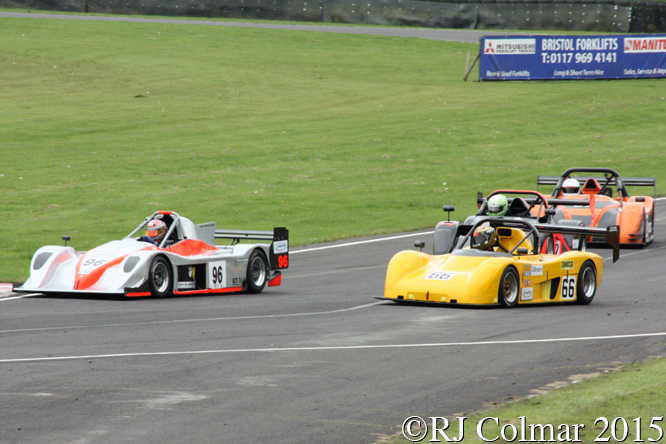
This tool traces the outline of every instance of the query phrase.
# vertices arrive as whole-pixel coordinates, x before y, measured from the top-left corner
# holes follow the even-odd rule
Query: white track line
[[[0,334],[7,333],[41,331],[63,330],[84,329],[118,327],[159,324],[204,322],[257,319],[289,317],[310,316],[330,314],[334,314],[352,311],[369,307],[386,303],[386,301],[375,302],[342,309],[318,312],[295,313],[287,314],[265,315],[246,316],[213,318],[193,319],[170,320],[158,321],[150,321],[131,323],[103,324],[97,325],[88,325],[68,326],[29,328],[6,330],[0,330]]]
[[[636,334],[566,338],[540,339],[493,341],[434,343],[408,344],[365,345],[349,346],[303,347],[267,348],[245,349],[176,351],[170,352],[147,352],[70,356],[57,356],[26,358],[0,359],[0,363],[11,363],[76,360],[110,358],[124,358],[154,356],[168,356],[214,354],[237,353],[258,353],[327,351],[384,349],[399,348],[429,348],[458,346],[463,347],[467,346],[504,345],[510,345],[536,343],[548,343],[621,339],[658,337],[666,336],[666,332]]]
[[[359,245],[369,243],[381,242],[382,241],[398,239],[423,235],[433,234],[435,231],[429,231],[427,232],[423,232],[401,235],[383,238],[377,239],[373,239],[361,241],[326,246],[292,251],[289,252],[289,254],[294,254],[336,248]]]
[[[32,294],[26,294],[18,296],[8,297],[0,297],[0,302],[2,302],[12,300],[25,298],[27,297],[40,295],[43,293],[36,293]]]

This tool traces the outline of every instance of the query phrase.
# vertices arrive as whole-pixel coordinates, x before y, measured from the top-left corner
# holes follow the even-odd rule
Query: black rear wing
[[[289,235],[288,229],[284,227],[277,227],[272,231],[237,230],[219,229],[215,229],[215,239],[231,239],[235,245],[242,240],[261,240],[270,241],[269,259],[269,266],[271,270],[282,269],[288,268],[289,260],[289,245],[288,241]]]
[[[605,228],[596,228],[577,226],[572,226],[548,224],[534,224],[534,225],[540,233],[555,233],[569,235],[592,237],[603,237],[606,241],[613,249],[613,262],[615,262],[619,259],[620,245],[620,227],[616,225]]]
[[[457,242],[458,248],[465,243],[467,237],[472,229],[486,222],[495,227],[514,227],[519,228],[527,232],[524,238],[527,238],[532,232],[541,233],[555,233],[568,235],[605,238],[606,242],[613,248],[613,263],[619,259],[620,245],[620,227],[616,225],[605,228],[596,228],[555,224],[550,224],[532,223],[524,219],[498,218],[487,217],[489,218],[481,218],[472,225],[464,225],[462,224],[457,227],[457,237],[462,239]],[[536,251],[539,251],[538,243],[538,237],[534,246]]]
[[[621,177],[620,179],[622,184],[626,186],[649,186],[653,187],[655,197],[656,195],[656,176],[654,177]],[[590,179],[594,179],[600,183],[606,184],[610,186],[615,186],[617,185],[615,177],[611,178],[596,176],[575,176],[573,177],[583,183]],[[547,176],[537,175],[537,191],[540,185],[550,185],[554,186],[558,184],[562,176]]]

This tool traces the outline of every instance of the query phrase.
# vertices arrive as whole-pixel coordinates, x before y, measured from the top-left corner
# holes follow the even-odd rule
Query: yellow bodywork
[[[385,284],[384,298],[394,300],[451,304],[494,305],[498,303],[500,280],[506,267],[513,267],[520,277],[519,304],[531,304],[561,302],[574,302],[578,297],[577,291],[578,273],[584,261],[593,261],[597,274],[597,289],[601,283],[603,272],[603,258],[593,253],[587,252],[571,251],[559,255],[537,254],[510,254],[494,251],[482,251],[470,249],[459,249],[450,254],[435,256],[416,251],[402,251],[395,255],[389,263]]]

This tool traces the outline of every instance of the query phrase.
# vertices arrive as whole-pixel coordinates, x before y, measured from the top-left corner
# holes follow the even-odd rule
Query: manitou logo
[[[505,55],[528,54],[535,54],[536,48],[536,39],[484,39],[484,54]]]
[[[666,37],[649,37],[647,38],[625,38],[624,47],[624,53],[638,53],[661,52],[666,52]]]

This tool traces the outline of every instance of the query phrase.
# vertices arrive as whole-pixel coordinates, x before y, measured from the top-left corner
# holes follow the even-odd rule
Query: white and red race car
[[[151,296],[160,298],[169,295],[215,294],[246,291],[252,293],[260,293],[266,285],[277,286],[281,284],[281,271],[289,267],[288,229],[275,227],[273,231],[220,230],[214,222],[195,225],[188,219],[170,211],[159,211],[146,218],[136,229],[123,239],[112,241],[86,252],[80,252],[69,246],[46,246],[39,249],[32,258],[29,279],[21,286],[14,286],[15,292],[62,293],[120,294],[129,297]],[[165,222],[169,229],[158,246],[133,236],[155,219]],[[215,239],[232,239],[232,245],[216,245]],[[240,243],[241,240],[263,240],[267,243]],[[65,241],[69,240],[69,236],[62,236]]]

